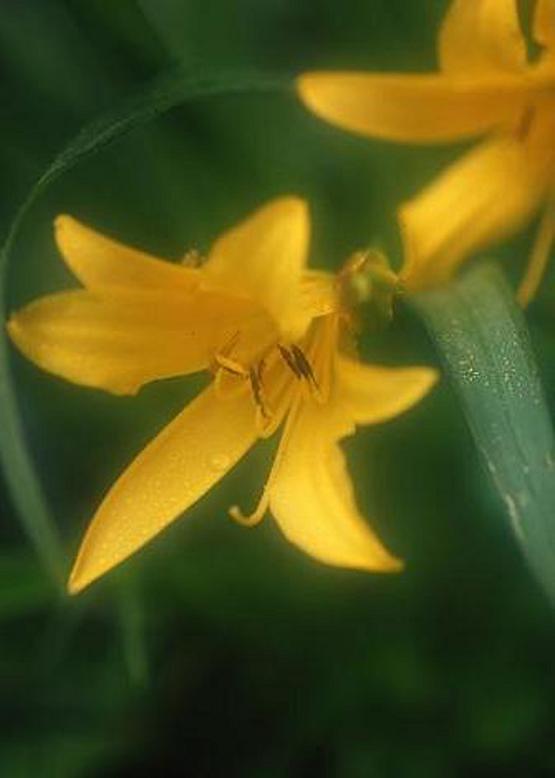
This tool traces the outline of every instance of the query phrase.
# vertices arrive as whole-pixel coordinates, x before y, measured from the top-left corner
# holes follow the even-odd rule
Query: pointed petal
[[[313,402],[304,402],[288,423],[289,431],[285,431],[282,449],[270,490],[270,509],[283,533],[290,542],[311,556],[327,564],[349,568],[387,572],[398,571],[403,565],[386,550],[360,514],[356,505],[351,481],[346,468],[344,455],[337,444],[338,439],[351,432],[349,425],[329,406],[320,406]]]
[[[536,42],[542,46],[552,49],[555,45],[555,0],[536,0],[533,21],[533,36]]]
[[[68,586],[70,593],[75,594],[137,551],[198,500],[228,472],[253,444],[256,438],[256,427],[253,403],[247,390],[233,397],[219,398],[213,387],[209,387],[179,414],[136,458],[109,491],[88,528],[71,574]]]
[[[418,195],[400,208],[399,218],[405,246],[405,265],[401,275],[408,287],[413,289],[441,283],[449,278],[463,260],[475,252],[515,232],[527,222],[541,202],[550,183],[549,166],[542,161],[541,150],[527,147],[515,138],[509,136],[484,143],[461,158]]]
[[[203,270],[212,283],[232,293],[243,295],[256,301],[266,309],[284,333],[295,339],[302,335],[308,323],[302,306],[301,291],[301,281],[307,257],[310,233],[309,215],[305,201],[295,197],[284,197],[273,201],[258,210],[246,220],[224,234],[214,245]]]
[[[208,294],[189,297],[160,293],[102,296],[79,290],[51,295],[33,302],[11,316],[8,325],[10,336],[27,358],[42,368],[75,383],[103,389],[118,394],[132,394],[149,381],[189,373],[206,368],[218,348],[236,333],[246,314],[246,302]]]
[[[188,268],[157,258],[108,238],[66,215],[60,215],[55,222],[55,232],[57,244],[67,264],[76,277],[88,288],[98,290],[109,288],[155,290],[190,290],[198,286],[200,276],[198,270]]]
[[[527,67],[526,45],[520,26],[516,0],[453,0],[443,22],[439,37],[439,58],[442,69],[447,72],[467,77],[471,75],[483,77],[490,73],[520,73]]]
[[[438,379],[438,371],[428,367],[418,367],[396,368],[364,364],[344,356],[339,356],[336,362],[338,392],[349,413],[357,424],[372,424],[384,422],[404,412],[420,401],[433,387]]]
[[[436,75],[404,75],[398,74],[378,75],[359,73],[309,73],[300,77],[298,84],[300,97],[310,109],[322,118],[345,129],[368,136],[403,142],[447,142],[476,135],[511,120],[521,109],[526,91],[526,86],[517,79],[504,77],[480,81]]]

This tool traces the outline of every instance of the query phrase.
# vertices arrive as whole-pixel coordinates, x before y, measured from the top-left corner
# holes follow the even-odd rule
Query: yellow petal
[[[533,21],[533,35],[535,40],[541,45],[550,48],[555,47],[555,0],[536,0]]]
[[[530,149],[515,138],[508,136],[484,143],[464,156],[415,197],[400,208],[399,219],[405,246],[405,264],[401,276],[408,287],[415,289],[440,283],[448,279],[464,259],[475,252],[515,232],[529,220],[544,197],[551,178],[549,167],[543,164],[539,149]]]
[[[223,477],[244,454],[255,441],[256,429],[254,407],[247,389],[236,396],[220,398],[210,386],[188,406],[140,453],[107,494],[86,532],[68,583],[69,592],[74,594],[117,565],[143,546],[192,505]]]
[[[8,325],[10,336],[27,358],[42,368],[75,383],[104,389],[117,394],[134,394],[145,382],[192,372],[206,368],[216,351],[237,332],[247,313],[247,304],[242,301],[207,294],[190,297],[157,293],[137,293],[109,297],[81,290],[50,295],[33,302],[11,316]]]
[[[308,323],[306,314],[302,306],[301,281],[307,257],[310,233],[308,210],[304,201],[295,197],[284,197],[273,201],[258,210],[246,220],[227,232],[214,244],[203,270],[212,283],[232,293],[243,295],[254,300],[266,309],[278,325],[282,333],[294,340],[302,335]]]
[[[439,75],[378,75],[359,73],[309,73],[300,77],[298,84],[299,94],[307,106],[319,116],[343,128],[368,136],[403,142],[444,142],[477,135],[513,119],[522,107],[527,88],[523,79],[501,77],[484,80],[455,78]]]
[[[66,215],[61,215],[55,221],[55,231],[57,244],[67,264],[76,277],[86,286],[94,290],[109,288],[155,290],[191,290],[197,286],[200,278],[199,271],[156,258],[106,237]]]
[[[523,71],[527,64],[526,46],[520,26],[516,0],[453,0],[443,22],[439,37],[439,56],[442,69],[447,72],[460,74],[466,77],[474,74],[479,77],[498,72],[518,73]]]
[[[352,484],[346,468],[344,456],[337,443],[338,439],[352,431],[330,406],[305,401],[288,423],[290,430],[285,433],[279,461],[270,487],[270,510],[286,538],[293,544],[314,558],[331,565],[373,571],[391,572],[401,570],[402,564],[385,549],[359,512],[354,497]]]
[[[337,389],[339,397],[356,423],[361,424],[372,424],[384,422],[404,412],[420,401],[434,386],[438,378],[438,372],[432,368],[420,367],[395,368],[364,364],[344,356],[339,356],[336,361]]]
[[[337,284],[337,279],[335,275],[324,271],[306,271],[303,277],[301,288],[301,304],[304,310],[308,312],[311,318],[317,318],[337,311],[339,304]]]

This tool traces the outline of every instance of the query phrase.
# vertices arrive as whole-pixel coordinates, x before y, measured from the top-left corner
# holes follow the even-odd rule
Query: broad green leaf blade
[[[503,275],[495,266],[485,265],[479,267],[443,289],[416,295],[412,301],[421,315],[445,362],[447,373],[459,396],[473,436],[495,486],[504,502],[512,528],[538,578],[555,602],[555,490],[554,441],[553,430],[529,338],[525,320]]]
[[[86,157],[97,152],[129,132],[179,105],[198,99],[230,94],[272,92],[292,88],[292,79],[287,77],[275,77],[257,73],[229,72],[192,77],[181,69],[177,68],[156,79],[141,92],[107,115],[85,127],[62,151],[48,167],[32,188],[16,215],[0,253],[0,320],[6,321],[6,279],[9,260],[27,213],[42,192],[54,181]],[[1,431],[0,462],[18,514],[28,535],[48,571],[60,582],[64,579],[65,567],[63,548],[55,525],[50,514],[25,441],[9,359],[9,345],[3,326],[0,335],[0,427]]]

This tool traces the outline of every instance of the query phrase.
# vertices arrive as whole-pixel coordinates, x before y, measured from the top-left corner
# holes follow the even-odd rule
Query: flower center
[[[260,352],[250,361],[242,361],[236,353],[242,335],[238,331],[214,356],[211,368],[218,391],[224,394],[248,383],[252,399],[256,407],[259,428],[261,436],[266,436],[272,433],[279,422],[273,404],[279,402],[280,396],[284,394],[290,386],[291,377],[307,386],[311,395],[317,400],[321,400],[320,389],[310,357],[305,349],[296,343],[286,345],[279,341],[275,341]]]

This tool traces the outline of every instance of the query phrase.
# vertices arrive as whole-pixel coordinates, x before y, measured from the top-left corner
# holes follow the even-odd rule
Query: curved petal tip
[[[305,106],[321,118],[328,118],[326,108],[328,93],[334,82],[334,74],[323,72],[307,72],[297,77],[296,82],[296,86],[298,95]]]
[[[96,579],[79,574],[78,564],[76,563],[71,572],[68,580],[66,590],[69,595],[74,596],[78,594],[91,583]]]
[[[304,235],[309,232],[310,217],[309,208],[307,201],[298,195],[283,195],[270,201],[259,209],[258,215],[266,214],[269,222],[278,225],[288,225],[290,229],[295,229],[300,230]]]

